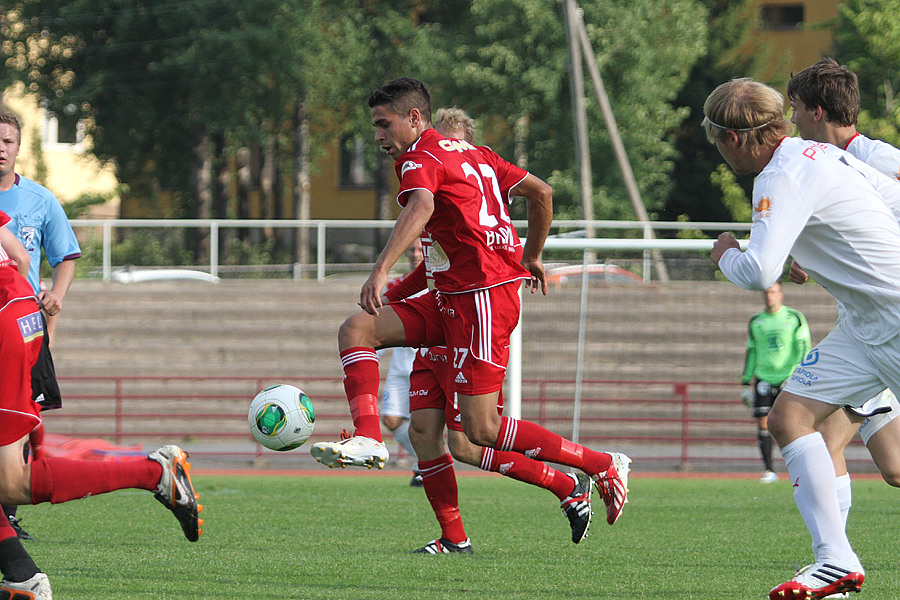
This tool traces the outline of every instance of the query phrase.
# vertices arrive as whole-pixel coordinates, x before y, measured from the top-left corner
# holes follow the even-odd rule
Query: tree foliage
[[[739,186],[748,189],[753,184],[750,176],[723,178],[720,168],[724,163],[716,148],[707,141],[701,124],[705,99],[716,86],[735,77],[759,77],[770,58],[771,52],[754,41],[751,35],[757,27],[757,3],[753,0],[701,0],[708,11],[709,36],[704,55],[695,63],[687,80],[674,101],[675,106],[683,107],[688,116],[677,129],[675,146],[677,151],[673,176],[673,190],[659,216],[666,220],[673,220],[683,215],[694,221],[720,221],[741,220],[729,203],[738,191],[733,186]]]
[[[160,186],[173,191],[181,210],[171,216],[195,216],[200,208],[195,188],[198,152],[215,154],[214,164],[223,165],[227,156],[269,156],[282,178],[292,167],[298,102],[306,106],[314,150],[342,137],[373,135],[365,99],[373,88],[401,74],[421,78],[432,87],[435,106],[459,105],[478,119],[480,139],[508,157],[526,159],[529,170],[554,184],[558,217],[579,217],[566,35],[559,1],[527,0],[15,0],[5,8],[0,22],[7,79],[17,78],[42,97],[50,111],[75,111],[87,123],[97,157],[114,165],[133,196],[150,198]],[[697,100],[728,75],[746,74],[755,59],[732,51],[752,26],[745,13],[749,0],[583,0],[580,4],[592,48],[610,99],[645,204],[652,215],[690,214],[701,219],[724,218],[720,199],[710,190],[709,175],[720,162],[711,157],[705,141],[697,141]],[[591,81],[586,80],[591,160],[596,218],[634,218]],[[705,199],[686,208],[672,198]],[[380,164],[374,144],[369,144],[372,168]]]
[[[886,141],[900,147],[900,102],[896,97],[900,92],[900,70],[897,66],[900,62],[900,23],[897,19],[898,2],[894,0],[849,0],[838,5],[838,17],[835,26],[835,58],[853,70],[859,77],[862,110],[860,116],[859,128],[868,136]]]

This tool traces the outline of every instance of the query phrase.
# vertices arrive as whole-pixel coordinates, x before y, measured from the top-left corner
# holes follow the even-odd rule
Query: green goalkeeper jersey
[[[764,311],[753,316],[750,320],[745,365],[741,383],[748,384],[754,377],[775,385],[779,385],[789,378],[793,371],[810,350],[811,342],[808,324],[802,313],[783,305],[776,313]]]

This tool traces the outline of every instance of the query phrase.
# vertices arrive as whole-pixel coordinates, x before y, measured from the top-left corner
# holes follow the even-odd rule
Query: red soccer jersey
[[[0,246],[0,308],[4,307],[11,299],[16,298],[33,296],[35,294],[25,278],[19,275],[16,263],[9,256],[5,249]],[[4,227],[12,219],[4,212],[0,210],[0,227]]]
[[[513,188],[527,176],[526,171],[506,161],[487,147],[476,147],[464,141],[445,138],[433,129],[427,129],[394,166],[401,183],[397,201],[405,207],[408,191],[425,189],[434,195],[434,211],[426,226],[422,236],[425,258],[437,289],[445,293],[469,292],[529,277],[529,272],[520,265],[520,240],[511,223],[507,207],[509,200],[501,191]]]

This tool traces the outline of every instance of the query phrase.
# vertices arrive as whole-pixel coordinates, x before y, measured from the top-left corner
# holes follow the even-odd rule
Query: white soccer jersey
[[[871,139],[858,133],[848,143],[845,150],[857,158],[885,174],[895,179],[900,179],[900,150],[885,142]]]
[[[756,179],[753,192],[753,222],[747,250],[730,249],[723,254],[718,266],[729,280],[746,289],[767,289],[779,279],[789,254],[818,282],[842,304],[853,338],[869,344],[878,344],[900,333],[900,226],[883,198],[873,186],[884,176],[835,146],[786,137],[775,151],[771,160]]]

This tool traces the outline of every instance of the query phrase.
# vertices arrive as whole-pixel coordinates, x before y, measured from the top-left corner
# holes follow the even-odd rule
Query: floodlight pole
[[[588,139],[585,101],[584,80],[581,51],[577,38],[578,9],[575,0],[563,0],[563,4],[569,60],[571,96],[572,100],[576,149],[577,168],[579,183],[579,194],[582,207],[583,218],[589,222],[593,220],[593,206],[592,177]],[[589,223],[586,228],[586,238],[595,238],[595,231],[593,225]]]
[[[616,158],[634,211],[639,221],[649,224],[649,218],[641,197],[629,159],[620,135],[611,105],[597,64],[596,57],[591,46],[584,23],[581,9],[577,7],[574,0],[565,0],[567,8],[567,38],[577,38],[577,56],[572,54],[572,44],[570,40],[570,54],[572,62],[579,61],[583,53],[598,101],[601,108]],[[657,270],[659,280],[666,283],[669,279],[660,250],[651,251]],[[573,94],[580,93],[578,97],[583,111],[583,83],[578,93],[573,89]],[[646,232],[650,239],[656,239],[653,230],[648,227]],[[577,77],[580,83],[582,78],[580,64],[577,70]],[[585,125],[584,139],[586,144],[587,137]],[[573,68],[573,80],[576,76],[576,70]],[[576,124],[579,118],[576,111]]]

